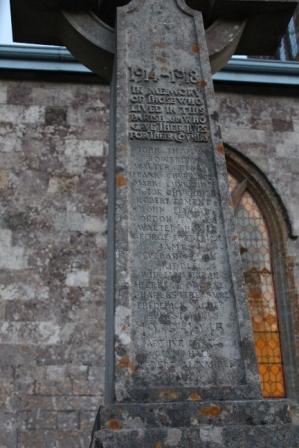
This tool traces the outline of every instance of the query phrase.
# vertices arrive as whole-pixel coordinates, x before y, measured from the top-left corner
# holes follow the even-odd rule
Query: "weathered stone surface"
[[[87,447],[93,424],[90,414],[95,415],[103,394],[104,356],[104,316],[106,240],[106,150],[109,89],[104,86],[56,83],[44,83],[40,81],[0,81],[0,211],[0,340],[0,444],[1,448]],[[78,107],[82,110],[81,121],[76,120]]]
[[[269,401],[216,402],[145,405],[138,404],[113,406],[101,415],[102,429],[97,435],[95,447],[107,448],[114,447],[124,447],[132,448],[136,446],[160,448],[183,448],[187,447],[214,448],[218,447],[251,448],[262,447],[297,448],[299,440],[299,426],[292,426],[292,419],[288,401]]]
[[[126,429],[135,428],[135,424],[140,428],[152,428],[160,426],[173,427],[184,427],[197,426],[212,423],[216,426],[223,426],[235,424],[244,425],[248,424],[257,425],[280,425],[292,423],[289,402],[286,400],[248,401],[244,400],[242,401],[215,401],[211,402],[207,401],[181,402],[150,404],[119,404],[108,406],[102,410],[101,417],[101,427],[104,429],[113,429],[110,427],[118,425],[119,429]]]
[[[240,273],[227,191],[221,138],[214,98],[201,15],[187,9],[184,2],[172,0],[167,2],[135,0],[119,11],[118,18],[116,121],[116,219],[115,246],[116,252],[115,321],[108,336],[115,330],[114,351],[108,352],[114,383],[108,378],[108,398],[119,403],[101,409],[99,430],[95,437],[94,446],[109,448],[142,446],[159,448],[171,446],[184,448],[192,446],[244,447],[273,445],[295,447],[298,443],[298,428],[294,426],[289,413],[289,403],[247,401],[259,397],[257,373],[248,314],[240,285]],[[286,130],[291,128],[289,123],[272,120],[273,127]],[[210,402],[212,392],[218,400],[241,399],[230,404],[226,401]],[[143,22],[141,42],[138,25]],[[174,33],[174,29],[182,29],[180,37]],[[271,437],[279,430],[279,438]]]
[[[297,175],[299,171],[298,159],[299,155],[298,135],[299,127],[299,116],[298,112],[299,98],[286,91],[284,96],[278,98],[270,95],[272,91],[256,93],[240,92],[223,93],[219,85],[218,101],[224,141],[237,149],[255,163],[267,176],[274,187],[282,198],[292,220],[295,234],[299,234],[298,207],[297,187],[298,182]]]
[[[93,261],[96,265],[92,277],[93,288],[65,287],[49,290],[49,282],[57,283],[59,278],[66,278],[70,268],[62,263],[44,279],[32,270],[21,271],[6,269],[0,272],[1,320],[8,322],[16,319],[30,323],[44,319],[58,321],[59,332],[64,333],[65,343],[51,345],[31,344],[31,339],[15,337],[18,327],[13,327],[8,345],[0,343],[0,408],[7,413],[5,418],[1,413],[1,443],[5,448],[78,447],[87,448],[96,410],[102,401],[104,354],[104,338],[103,334],[105,273],[102,260],[105,255],[106,237],[101,233],[95,236],[67,230],[59,232],[42,226],[54,212],[46,207],[61,202],[61,210],[66,214],[66,200],[74,201],[88,216],[93,215],[105,222],[105,202],[101,198],[106,190],[106,181],[104,173],[104,158],[99,157],[86,163],[83,173],[78,176],[69,175],[57,160],[57,152],[64,154],[64,135],[59,127],[36,124],[34,132],[19,122],[6,122],[5,108],[0,120],[0,172],[1,228],[12,230],[13,246],[18,238],[18,246],[25,247],[25,252],[36,247],[41,271],[45,272],[49,253],[40,246],[47,248],[54,240],[56,247],[68,241],[75,245],[72,260],[76,266],[76,251],[94,253]],[[295,91],[279,89],[279,98],[269,88],[242,90],[240,85],[229,84],[224,91],[219,83],[216,87],[224,140],[254,162],[269,179],[287,207],[294,226],[298,231],[299,215],[298,179],[299,167],[299,113],[299,100]],[[32,91],[33,104],[45,107],[67,107],[68,127],[67,135],[76,139],[90,139],[96,144],[105,143],[107,132],[108,88],[97,85],[43,81],[40,74],[39,79],[14,81],[0,80],[0,103],[7,104],[7,92],[12,86],[20,91],[28,86]],[[37,372],[37,366],[66,366],[71,365],[93,365],[85,385],[86,395],[74,395],[68,387],[69,381],[59,376],[56,383],[44,388],[46,395],[34,393],[34,382],[41,377],[41,371]],[[68,429],[42,430],[24,429],[28,413],[33,415],[37,409],[56,412],[79,411],[80,429],[74,429],[70,420]],[[287,254],[291,313],[299,352],[299,320],[297,291],[299,286],[298,241],[289,240]],[[265,427],[255,427],[263,448],[278,444],[278,448],[291,448],[288,438],[289,427],[278,425],[267,434]],[[241,448],[240,435],[243,444],[251,442],[250,448],[257,448],[252,439],[253,427],[231,426],[230,447]],[[218,427],[202,425],[200,438],[219,437]],[[40,179],[47,178],[43,189],[32,188],[32,176],[23,176],[29,166],[35,166],[33,179],[41,186]],[[279,131],[274,120],[283,119],[289,123],[290,131]],[[56,395],[65,380],[68,395]],[[43,198],[44,209],[29,208],[38,204],[39,196]],[[176,440],[177,433],[170,432],[170,440]],[[94,240],[99,242],[101,248],[95,249]],[[50,381],[45,374],[42,382]],[[42,164],[39,157],[47,158]],[[197,446],[199,437],[195,430]],[[21,233],[23,222],[26,230]],[[48,185],[48,170],[51,177]],[[3,153],[3,147],[10,150]],[[230,399],[228,391],[225,399]],[[74,325],[70,326],[70,317]],[[86,330],[92,325],[92,331]]]
[[[164,448],[222,448],[225,446],[232,448],[255,448],[259,447],[266,448],[270,446],[274,448],[297,448],[299,429],[289,425],[249,426],[233,425],[228,427],[220,428],[209,424],[197,429],[176,429],[175,431],[170,429],[142,430],[137,429],[133,430],[109,432],[103,431],[94,448],[108,448],[112,447],[133,448]]]
[[[135,400],[139,390],[147,391],[151,400],[151,389],[199,387],[207,397],[224,394],[220,389],[230,389],[231,398],[242,388],[244,396],[258,396],[258,381],[245,299],[241,291],[239,265],[232,227],[232,220],[227,189],[223,147],[220,134],[201,15],[187,9],[183,2],[172,0],[165,2],[154,0],[148,3],[136,1],[119,10],[118,27],[118,73],[116,119],[117,164],[116,169],[116,286],[115,309],[115,390],[117,401]],[[139,25],[144,22],[141,40]],[[177,35],[175,31],[179,26],[183,34]]]

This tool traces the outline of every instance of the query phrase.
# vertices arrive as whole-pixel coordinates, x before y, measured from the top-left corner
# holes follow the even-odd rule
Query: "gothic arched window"
[[[271,199],[263,187],[257,183],[263,176],[256,167],[250,165],[249,161],[244,160],[231,149],[227,149],[227,159],[229,175],[229,186],[235,211],[236,223],[236,229],[239,237],[240,251],[243,267],[245,284],[251,320],[257,360],[263,396],[267,398],[279,398],[292,395],[295,369],[293,363],[292,343],[289,339],[291,322],[285,317],[289,314],[282,308],[286,306],[287,288],[282,260],[283,252],[283,235],[279,235],[280,223],[275,221],[274,205],[270,203]],[[267,183],[264,177],[263,184]],[[286,227],[284,221],[282,226]]]

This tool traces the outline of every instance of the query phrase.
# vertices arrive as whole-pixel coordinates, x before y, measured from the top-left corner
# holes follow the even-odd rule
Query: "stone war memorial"
[[[16,33],[22,38],[42,43],[58,43],[66,45],[77,58],[105,79],[111,80],[111,103],[109,165],[109,211],[106,334],[106,404],[100,408],[92,436],[92,448],[257,448],[299,448],[299,424],[296,420],[296,406],[290,399],[262,399],[250,319],[244,292],[238,242],[234,228],[233,204],[228,190],[226,166],[211,73],[219,70],[236,50],[243,54],[263,54],[275,47],[297,3],[288,1],[244,1],[132,0],[128,2],[41,2],[41,4],[13,1]],[[38,16],[40,25],[29,30],[25,27]],[[115,33],[110,25],[115,13],[116,17]],[[258,20],[261,10],[265,21]]]

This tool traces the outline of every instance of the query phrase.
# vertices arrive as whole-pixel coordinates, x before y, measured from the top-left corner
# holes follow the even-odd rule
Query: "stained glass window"
[[[257,359],[262,388],[263,396],[269,398],[285,397],[285,388],[280,339],[279,325],[272,268],[269,234],[265,220],[256,202],[246,189],[246,181],[240,182],[229,174],[229,185],[233,198],[235,209],[237,231],[239,236],[240,250],[242,260],[250,314],[251,318]]]

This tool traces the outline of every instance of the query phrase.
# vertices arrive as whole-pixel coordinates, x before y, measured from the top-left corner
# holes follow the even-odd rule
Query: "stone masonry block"
[[[1,430],[1,434],[0,447],[3,448],[16,448],[17,446],[17,432],[15,431],[5,431]]]
[[[55,412],[43,410],[38,410],[36,411],[32,411],[28,416],[26,423],[26,429],[31,430],[35,430],[42,429],[40,430],[52,429],[56,429],[57,425],[57,413]]]
[[[0,104],[0,111],[1,121],[9,123],[22,123],[35,124],[44,122],[44,117],[45,111],[43,107],[34,105],[30,106],[27,109],[20,105],[4,105]]]
[[[17,136],[13,136],[9,135],[5,136],[0,135],[0,153],[6,153],[13,154],[21,151],[21,139]],[[4,168],[3,164],[2,167]]]
[[[0,104],[5,104],[7,101],[7,87],[8,87],[6,82],[1,80],[0,81]]]
[[[45,117],[45,121],[46,125],[59,126],[65,126],[67,122],[67,109],[64,107],[48,107],[46,108]]]
[[[90,434],[93,427],[96,415],[96,413],[93,409],[93,411],[81,411],[80,414],[80,429],[83,430],[90,431]]]
[[[60,342],[60,329],[56,322],[29,322],[31,323],[2,321],[0,324],[0,334],[3,343],[12,344],[21,344],[26,340],[28,344],[39,345],[49,345]]]
[[[20,431],[19,436],[18,448],[34,448],[32,447],[41,448],[87,448],[89,443],[90,435],[86,433],[76,430],[65,431],[61,430],[54,430],[51,431],[47,430],[43,431],[38,430],[34,431]]]
[[[24,85],[24,83],[20,82],[18,83],[10,83],[7,87],[7,104],[15,105],[28,106],[32,104],[32,85]]]
[[[79,411],[95,413],[101,400],[99,394],[95,395],[85,396],[61,395],[45,395],[19,394],[16,401],[19,410],[26,412],[34,409],[38,409],[56,412],[79,412]]]
[[[74,411],[66,411],[62,412],[57,413],[57,425],[59,429],[70,430],[80,429],[79,428],[79,413]]]

